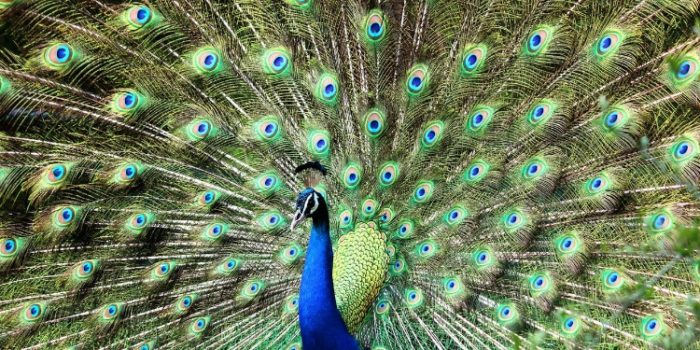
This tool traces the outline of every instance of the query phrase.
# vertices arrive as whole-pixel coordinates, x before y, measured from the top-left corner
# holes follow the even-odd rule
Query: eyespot
[[[283,308],[283,311],[288,314],[297,314],[298,310],[298,302],[299,298],[298,294],[294,294],[289,296],[288,296],[285,301]]]
[[[685,60],[680,63],[676,72],[676,76],[680,79],[684,79],[693,74],[694,74],[697,69],[697,65],[696,62],[689,60]]]
[[[176,263],[173,261],[164,261],[157,264],[151,270],[151,276],[153,280],[158,281],[162,281],[168,279],[176,267]]]
[[[418,64],[409,69],[406,80],[405,87],[409,95],[414,97],[424,92],[429,80],[429,76],[428,67],[422,64]]]
[[[201,235],[202,239],[207,242],[217,242],[223,236],[227,233],[229,228],[228,225],[221,223],[217,222],[208,225],[205,227]]]
[[[136,177],[139,173],[139,171],[138,167],[134,164],[125,164],[127,165],[122,166],[120,171],[119,172],[120,180],[127,182],[132,180],[136,178]]]
[[[484,132],[488,126],[491,122],[494,114],[494,109],[490,107],[482,105],[479,105],[472,111],[468,119],[466,127],[466,131],[468,135],[475,136]]]
[[[218,262],[214,271],[213,271],[215,275],[226,276],[230,275],[241,267],[242,263],[240,260],[233,257],[228,257]]]
[[[542,273],[535,273],[529,277],[530,292],[533,297],[537,297],[550,290],[552,282],[548,274]]]
[[[3,256],[10,256],[15,254],[17,250],[18,244],[17,246],[17,241],[13,238],[4,238],[6,239],[2,240],[2,244],[0,247],[0,254]]]
[[[559,246],[563,253],[564,252],[568,252],[576,249],[576,243],[574,239],[570,237],[565,237],[561,242]]]
[[[547,122],[554,114],[557,107],[555,103],[549,100],[543,100],[533,106],[527,116],[527,122],[532,126],[536,126],[541,125]]]
[[[628,109],[622,106],[614,106],[603,113],[600,118],[600,124],[604,132],[613,132],[622,129],[626,125],[627,125],[630,119],[630,113]]]
[[[347,209],[343,209],[345,210],[341,210],[338,216],[339,226],[344,229],[352,226],[353,220],[352,212]]]
[[[302,349],[302,345],[299,343],[292,343],[285,349],[288,350],[300,350]],[[286,0],[289,1],[293,1],[302,2],[301,0]],[[311,1],[309,0],[309,4]]]
[[[75,57],[75,51],[69,44],[65,43],[59,43],[47,47],[44,51],[44,62],[46,66],[52,69],[57,70],[65,68],[73,62]]]
[[[387,207],[388,208],[382,208],[379,213],[379,217],[380,223],[383,226],[389,224],[393,219],[395,214],[393,210]]]
[[[67,226],[71,224],[74,220],[76,212],[74,211],[76,210],[71,207],[63,207],[58,209],[55,213],[57,224],[60,226]]]
[[[395,257],[396,253],[396,247],[391,242],[387,242],[386,248],[385,251],[390,259],[392,259]]]
[[[536,56],[545,51],[549,44],[552,39],[553,31],[552,27],[541,26],[536,29],[528,36],[525,48],[525,54],[532,56]]]
[[[102,307],[100,314],[102,318],[103,321],[110,321],[116,319],[121,313],[123,309],[123,304],[119,303],[111,303],[113,304],[108,304]]]
[[[221,70],[222,66],[221,57],[219,51],[213,48],[207,47],[198,50],[193,56],[193,61],[192,63],[195,69],[201,74],[207,74],[214,73]]]
[[[399,164],[395,162],[388,162],[383,164],[378,174],[379,180],[381,186],[386,187],[393,185],[400,174],[399,169]]]
[[[659,210],[661,211],[654,212],[650,214],[645,217],[645,225],[650,232],[650,233],[655,234],[665,233],[673,229],[675,219],[669,211],[663,210]]]
[[[254,181],[256,190],[263,193],[270,193],[275,191],[280,188],[282,184],[280,179],[274,171],[268,171],[256,177]]]
[[[210,319],[207,317],[201,317],[194,320],[193,321],[190,327],[193,333],[196,334],[200,334],[205,331],[209,323]]]
[[[189,141],[195,142],[208,139],[210,137],[215,136],[218,130],[211,121],[205,118],[201,117],[193,120],[187,125],[187,137]]]
[[[442,137],[444,127],[444,123],[440,121],[434,121],[429,123],[426,129],[424,130],[423,135],[421,142],[422,145],[427,148],[432,147],[440,141]]]
[[[22,312],[23,316],[23,322],[34,323],[42,319],[45,313],[46,305],[45,303],[31,303],[26,306]]]
[[[274,210],[263,213],[257,217],[256,221],[262,228],[268,230],[272,230],[276,229],[280,227],[284,224],[284,220],[281,214],[277,210]]]
[[[423,298],[423,294],[420,290],[416,289],[409,288],[405,290],[404,295],[404,300],[406,305],[410,308],[416,308],[422,305],[424,300]]]
[[[617,52],[623,41],[625,36],[622,32],[614,30],[606,30],[602,35],[594,44],[594,52],[596,56],[599,60],[602,60]]]
[[[384,132],[385,126],[385,113],[380,110],[375,108],[369,111],[365,114],[364,121],[364,130],[367,135],[372,138],[375,138],[379,136]]]
[[[360,183],[362,174],[362,171],[358,164],[354,163],[348,163],[345,167],[342,173],[342,177],[341,179],[344,185],[348,189],[356,189]]]
[[[241,293],[241,297],[242,297],[248,300],[251,300],[261,293],[265,288],[265,284],[260,280],[249,280],[243,287]]]
[[[427,202],[432,197],[434,189],[434,185],[432,181],[420,181],[414,191],[413,197],[413,201],[418,204]]]
[[[141,344],[135,346],[134,349],[138,348],[140,350],[151,350],[155,349],[156,343],[155,341],[146,341],[148,342],[139,343]]]
[[[209,207],[213,205],[217,202],[221,195],[220,192],[212,190],[206,190],[208,191],[201,192],[198,197],[197,201],[198,201],[199,206],[204,207]]]
[[[380,41],[384,38],[385,34],[385,18],[383,12],[377,9],[370,11],[368,15],[365,20],[365,32],[368,40],[372,43],[376,43]]]
[[[443,219],[447,224],[449,226],[455,226],[461,224],[467,216],[467,211],[464,207],[460,205],[456,205],[449,209],[444,215]]]
[[[560,317],[560,329],[562,333],[566,336],[571,337],[576,335],[580,331],[581,327],[581,323],[577,317],[568,316]]]
[[[673,87],[683,90],[689,87],[697,78],[699,73],[698,66],[699,61],[695,54],[691,53],[679,58],[671,58],[668,60],[669,64],[669,68],[670,81]]]
[[[375,313],[379,315],[384,315],[386,314],[390,311],[391,305],[389,301],[385,299],[379,299],[375,305]]]
[[[546,162],[540,158],[535,158],[525,163],[521,169],[521,174],[524,180],[536,180],[542,177],[548,171],[548,166]]]
[[[323,130],[313,130],[308,133],[307,138],[307,147],[310,153],[314,155],[323,157],[329,155],[330,145],[330,135],[327,131]]]
[[[479,270],[489,267],[493,266],[495,264],[495,260],[493,252],[488,248],[480,248],[473,251],[472,256],[474,263]]]
[[[46,177],[47,181],[51,184],[57,184],[62,182],[65,178],[68,170],[65,165],[61,164],[57,164],[46,167]]]
[[[129,114],[133,113],[139,109],[145,102],[145,97],[137,92],[130,90],[119,92],[113,95],[112,104],[112,109],[116,112],[120,114]]]
[[[504,324],[510,324],[519,320],[519,313],[517,309],[514,305],[510,304],[498,304],[496,308],[496,317],[499,323]]]
[[[454,290],[456,286],[456,283],[454,279],[449,279],[444,285],[446,291],[449,291],[447,292]]]
[[[691,138],[692,137],[681,136],[670,146],[668,150],[671,159],[675,165],[683,165],[696,158],[699,150],[698,143],[695,139]]]
[[[315,94],[316,98],[322,102],[330,105],[334,105],[337,101],[339,89],[337,78],[334,74],[328,73],[323,73],[320,77],[316,84],[315,90]]]
[[[467,47],[464,52],[462,57],[462,74],[467,76],[476,72],[480,68],[484,65],[485,60],[487,53],[487,47],[481,44],[480,45],[472,46]]]
[[[142,5],[131,7],[128,11],[128,22],[134,29],[138,29],[143,27],[149,24],[153,17],[153,14],[149,7]]]
[[[511,316],[511,309],[508,307],[506,306],[502,308],[500,312],[500,316],[503,318],[507,318]]]
[[[642,319],[640,325],[641,333],[644,338],[648,340],[652,340],[659,337],[662,333],[664,331],[665,325],[662,319],[658,317],[654,316],[647,316]]]
[[[584,185],[586,190],[589,194],[596,194],[601,193],[605,191],[610,187],[610,183],[608,178],[603,172],[590,179],[586,181]]]
[[[417,255],[422,258],[428,258],[433,257],[437,252],[438,248],[437,243],[431,240],[427,240],[417,245],[416,250],[417,248]]]
[[[302,248],[298,244],[293,242],[286,247],[281,250],[278,254],[278,256],[281,262],[286,265],[291,265],[295,263],[301,257],[302,253]]]
[[[279,47],[277,48],[269,49],[263,54],[262,69],[267,74],[281,77],[290,75],[292,71],[292,62],[290,52],[285,48]]]
[[[145,227],[148,222],[147,217],[145,214],[139,213],[141,214],[136,214],[132,216],[131,221],[131,225],[135,228],[141,228]]]
[[[508,232],[512,232],[520,228],[525,225],[526,221],[525,220],[525,214],[516,209],[506,212],[502,217],[502,222],[505,228]]]
[[[77,264],[72,267],[71,272],[73,279],[77,282],[86,282],[94,276],[94,272],[98,269],[99,264],[99,260],[86,260]]]
[[[406,271],[406,264],[405,260],[401,257],[397,257],[399,258],[395,259],[390,268],[391,273],[396,276],[401,274]]]
[[[262,118],[257,121],[254,125],[254,129],[256,137],[261,141],[269,142],[278,141],[281,137],[281,126],[277,117],[269,115]]]
[[[370,218],[371,217],[377,212],[379,205],[379,203],[375,200],[371,198],[368,198],[363,201],[362,206],[362,216],[366,218]]]
[[[622,288],[625,283],[626,277],[621,273],[616,270],[612,269],[605,269],[601,272],[600,276],[603,287],[603,292],[610,293],[618,291]]]
[[[414,224],[412,221],[408,220],[404,220],[402,221],[401,221],[397,230],[396,235],[400,238],[407,238],[411,237],[414,231]]]
[[[478,183],[485,178],[490,170],[490,164],[482,160],[477,159],[472,162],[466,169],[464,173],[463,178],[466,182],[470,184],[474,184]]]

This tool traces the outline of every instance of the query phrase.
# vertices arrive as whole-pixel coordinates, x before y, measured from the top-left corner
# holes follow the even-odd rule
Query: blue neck
[[[348,332],[336,305],[332,279],[332,264],[333,254],[329,231],[328,215],[326,206],[323,202],[313,217],[313,222],[305,259],[305,263],[302,274],[299,301],[299,319],[304,350],[327,349],[350,349],[355,350],[359,349],[357,342]]]

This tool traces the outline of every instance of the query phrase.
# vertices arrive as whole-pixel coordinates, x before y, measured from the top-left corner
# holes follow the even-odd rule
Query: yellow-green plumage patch
[[[353,231],[341,237],[333,260],[333,279],[337,306],[350,332],[354,331],[363,319],[368,308],[375,300],[384,281],[387,269],[388,257],[386,250],[385,235],[379,231],[374,223],[359,223]]]

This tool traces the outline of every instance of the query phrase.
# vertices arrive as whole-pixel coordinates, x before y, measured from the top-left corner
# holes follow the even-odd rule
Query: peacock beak
[[[296,211],[296,212],[290,226],[290,230],[293,231],[298,224],[302,222],[306,219],[306,216],[302,214],[302,209],[300,209]]]

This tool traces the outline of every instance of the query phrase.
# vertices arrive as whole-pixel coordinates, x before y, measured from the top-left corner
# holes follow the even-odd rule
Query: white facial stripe
[[[306,208],[307,208],[310,201],[312,197],[313,196],[308,196],[306,200],[302,209],[301,213],[304,214],[306,213]]]
[[[319,206],[319,202],[317,194],[314,191],[313,195],[314,199],[314,205],[310,212],[310,213],[314,213],[318,208]]]

